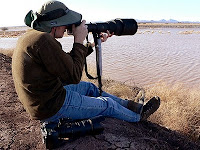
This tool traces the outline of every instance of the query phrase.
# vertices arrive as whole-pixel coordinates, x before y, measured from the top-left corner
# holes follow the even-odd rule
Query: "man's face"
[[[55,27],[55,35],[54,33],[55,37],[56,38],[62,38],[64,36],[64,32],[66,32],[66,26],[58,26],[60,27]]]

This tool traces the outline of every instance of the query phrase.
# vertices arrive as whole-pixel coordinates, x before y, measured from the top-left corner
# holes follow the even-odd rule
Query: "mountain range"
[[[136,19],[138,23],[139,22],[144,22],[148,23],[146,22],[153,23],[200,23],[200,21],[180,21],[172,19],[167,20],[163,19],[159,20],[142,20]]]

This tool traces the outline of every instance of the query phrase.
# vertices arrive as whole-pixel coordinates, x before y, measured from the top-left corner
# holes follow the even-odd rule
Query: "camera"
[[[113,34],[118,36],[125,35],[134,35],[137,31],[138,27],[137,22],[133,19],[115,19],[110,21],[104,22],[98,22],[85,24],[88,26],[88,32],[96,33],[107,32],[107,30],[111,33],[115,33]],[[68,34],[72,34],[72,26],[71,24],[68,28]],[[76,23],[75,22],[75,26],[79,26],[81,23],[81,21],[80,21]]]

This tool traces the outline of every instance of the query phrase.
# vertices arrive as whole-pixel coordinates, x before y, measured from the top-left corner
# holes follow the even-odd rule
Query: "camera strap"
[[[95,42],[96,58],[96,63],[97,77],[92,77],[88,72],[87,66],[87,62],[85,59],[85,70],[86,76],[90,79],[98,79],[98,84],[100,97],[103,91],[102,90],[102,82],[101,78],[102,74],[102,58],[101,43],[100,34],[96,33],[93,33],[94,42]],[[88,39],[88,35],[86,38],[87,42],[89,42]]]
[[[86,77],[87,75],[88,79],[92,79],[93,80],[98,78],[99,77],[94,77],[88,73],[87,60],[85,58],[85,69]],[[89,47],[89,43],[90,43],[88,39],[88,35],[87,34],[86,41],[87,39],[87,44],[86,45],[88,49]]]

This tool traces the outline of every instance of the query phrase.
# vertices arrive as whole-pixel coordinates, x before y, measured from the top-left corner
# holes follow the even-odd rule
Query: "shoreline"
[[[200,28],[200,23],[138,23],[138,27],[141,28]]]
[[[166,28],[184,28],[182,29],[189,28],[195,28],[199,29],[200,27],[200,23],[153,23],[139,22],[138,25],[138,29],[149,29]],[[0,38],[13,38],[18,37],[25,33],[26,31],[31,29],[30,27],[22,26],[15,26],[17,27],[13,26],[15,27],[0,27]],[[69,36],[66,32],[64,36]]]

